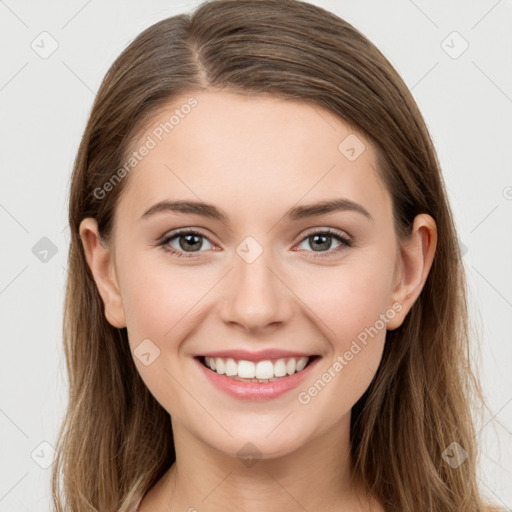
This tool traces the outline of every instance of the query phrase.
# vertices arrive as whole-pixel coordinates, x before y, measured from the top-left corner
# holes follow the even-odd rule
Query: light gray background
[[[62,348],[61,326],[69,231],[67,227],[67,197],[72,164],[94,96],[107,69],[122,50],[141,30],[166,17],[191,10],[201,2],[76,0],[64,2],[47,2],[0,0],[0,104],[2,119],[0,135],[1,182],[0,195],[1,250],[0,255],[0,323],[2,336],[0,426],[1,432],[0,511],[45,511],[50,509],[50,466],[54,441],[67,401],[67,383]],[[481,459],[479,479],[482,491],[491,499],[512,509],[512,442],[509,430],[512,424],[512,228],[512,4],[511,0],[453,1],[317,1],[312,2],[345,18],[377,45],[397,69],[413,93],[430,130],[439,155],[457,223],[472,295],[473,322],[482,339],[481,347],[474,345],[474,361],[481,369],[483,388],[493,412],[479,428]],[[45,236],[56,246],[57,254],[48,253],[46,263],[34,254]],[[59,46],[49,58],[42,58],[30,45],[42,52],[51,49],[51,38],[39,35],[46,30]],[[470,45],[460,56],[465,41]]]

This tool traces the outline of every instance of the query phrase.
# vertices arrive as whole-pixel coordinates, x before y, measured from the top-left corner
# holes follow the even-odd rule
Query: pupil
[[[180,237],[180,247],[185,250],[192,248],[193,250],[194,246],[199,246],[195,248],[200,248],[201,244],[200,242],[191,242],[190,239],[193,238],[199,239],[200,237],[197,235],[192,234],[188,235],[184,235]],[[186,242],[182,242],[183,238],[184,239],[188,240]]]
[[[330,237],[323,235],[322,235],[317,234],[310,237],[310,241],[312,238],[313,242],[314,240],[313,245],[316,244],[322,247],[319,248],[321,249],[329,249],[331,244],[330,241]],[[323,242],[316,243],[318,239],[323,239]],[[329,242],[324,241],[329,239]]]

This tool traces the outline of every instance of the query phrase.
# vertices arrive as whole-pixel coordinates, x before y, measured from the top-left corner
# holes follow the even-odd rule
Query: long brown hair
[[[322,8],[296,0],[214,0],[200,5],[194,12],[164,19],[140,33],[113,63],[99,88],[74,164],[69,201],[70,242],[63,333],[70,392],[67,413],[59,433],[52,479],[53,502],[57,511],[135,512],[144,495],[176,460],[170,418],[143,383],[130,353],[126,329],[115,328],[105,319],[104,306],[88,266],[78,231],[84,217],[96,217],[102,237],[108,241],[117,202],[130,176],[119,181],[107,194],[103,186],[123,165],[143,127],[160,108],[175,97],[208,88],[303,101],[330,111],[372,143],[378,157],[378,169],[392,198],[395,229],[400,241],[408,237],[415,215],[428,212],[438,224],[437,250],[429,276],[420,295],[399,329],[388,332],[381,364],[369,388],[352,409],[351,452],[354,472],[387,509],[408,512],[486,511],[478,490],[476,472],[478,456],[471,404],[485,404],[470,358],[466,280],[456,232],[437,156],[421,113],[405,83],[382,53],[353,26]],[[442,454],[455,441],[469,456],[458,468],[451,468]]]

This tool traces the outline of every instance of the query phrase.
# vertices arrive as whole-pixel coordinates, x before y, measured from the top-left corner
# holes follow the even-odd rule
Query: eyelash
[[[316,251],[316,254],[307,257],[312,259],[328,257],[348,247],[352,247],[352,241],[348,238],[344,236],[332,229],[326,227],[326,229],[308,232],[300,241],[299,244],[311,236],[319,234],[327,235],[335,239],[341,243],[341,245],[335,249],[324,251]],[[174,256],[190,258],[198,257],[193,253],[187,254],[186,252],[180,251],[173,248],[168,245],[171,240],[180,236],[187,235],[196,235],[205,239],[212,243],[205,235],[197,231],[191,230],[181,230],[175,232],[161,240],[157,245],[160,247],[166,252]],[[315,251],[307,251],[311,252],[315,253]]]

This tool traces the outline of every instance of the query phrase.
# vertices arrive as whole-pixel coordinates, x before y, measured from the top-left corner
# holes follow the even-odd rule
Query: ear
[[[98,289],[104,303],[106,320],[113,326],[119,328],[126,327],[126,320],[114,265],[113,251],[103,243],[99,235],[97,221],[93,218],[84,218],[80,224],[79,231],[83,246],[87,262],[92,273]]]
[[[437,243],[437,228],[434,220],[429,214],[420,214],[415,217],[411,234],[405,243],[401,244],[399,257],[393,291],[391,297],[391,302],[401,304],[401,310],[387,323],[386,330],[393,330],[400,326],[421,292],[432,265]]]

